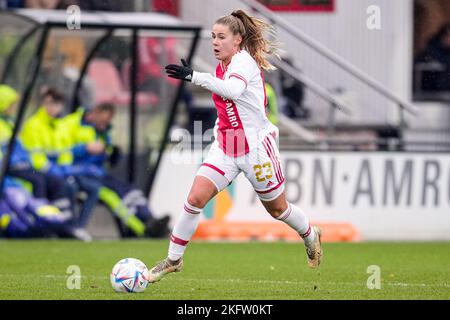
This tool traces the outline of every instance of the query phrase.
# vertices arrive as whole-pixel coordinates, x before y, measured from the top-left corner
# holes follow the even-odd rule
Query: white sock
[[[197,228],[200,218],[200,214],[202,210],[191,205],[186,201],[184,205],[184,208],[173,230],[170,238],[170,242],[168,254],[169,259],[173,261],[180,259],[183,255],[186,249],[187,245],[191,239]]]
[[[288,207],[277,219],[286,223],[298,233],[303,239],[306,245],[312,243],[315,238],[315,234],[314,230],[311,226],[308,218],[302,210],[298,207],[292,204],[288,203]]]

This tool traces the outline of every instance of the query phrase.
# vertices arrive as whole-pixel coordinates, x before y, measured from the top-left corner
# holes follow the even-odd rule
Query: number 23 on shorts
[[[266,180],[266,179],[270,179],[274,176],[273,175],[271,164],[270,162],[266,162],[261,165],[254,165],[253,168],[254,169],[256,178],[258,182],[262,182]]]

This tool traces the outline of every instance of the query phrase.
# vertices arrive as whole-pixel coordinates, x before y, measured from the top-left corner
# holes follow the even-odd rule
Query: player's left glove
[[[168,65],[165,67],[166,73],[167,73],[169,77],[186,81],[192,81],[193,71],[192,69],[183,58],[181,61],[183,65],[182,66],[173,64]]]

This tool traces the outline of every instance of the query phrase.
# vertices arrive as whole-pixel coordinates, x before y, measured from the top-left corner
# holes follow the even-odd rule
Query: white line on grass
[[[177,278],[176,281],[195,281],[199,282],[203,281],[214,282],[233,282],[240,283],[238,282],[261,284],[272,284],[279,285],[283,284],[296,285],[303,285],[308,284],[315,283],[315,281],[302,281],[280,280],[256,280],[234,279],[205,279],[183,278]],[[413,283],[387,282],[381,284],[392,286],[415,287],[445,287],[450,288],[450,284],[443,283],[441,284],[435,284]],[[317,283],[327,285],[325,284],[334,285],[345,285],[366,286],[366,282],[342,282],[322,281],[318,280]]]
[[[257,280],[235,279],[209,279],[191,278],[177,277],[175,281],[196,282],[200,282],[204,281],[216,283],[220,282],[231,283],[246,283],[255,284],[296,285],[308,285],[316,283],[323,285],[339,285],[360,286],[365,287],[367,282],[344,282],[322,281],[319,280],[315,281],[302,281],[280,280]],[[441,287],[450,288],[450,284],[445,283],[439,284],[413,283],[393,282],[382,282],[382,285],[385,285],[395,287],[426,287],[437,288]],[[60,279],[65,279],[70,275],[54,275],[50,274],[46,275],[26,275],[4,274],[0,274],[0,277],[6,278],[17,277],[23,278],[25,277],[34,278],[38,277]],[[107,280],[109,276],[70,276],[73,277],[77,277],[83,279],[98,279]]]

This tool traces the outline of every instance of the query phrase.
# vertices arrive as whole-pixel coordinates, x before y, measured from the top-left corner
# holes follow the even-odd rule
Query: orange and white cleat
[[[166,274],[174,272],[179,272],[182,270],[183,264],[183,259],[181,258],[175,262],[171,261],[168,257],[162,261],[158,262],[157,265],[152,268],[148,273],[148,279],[149,283],[153,283],[161,280]]]
[[[305,245],[307,254],[308,266],[311,268],[316,268],[320,265],[323,253],[322,247],[321,244],[321,229],[315,226],[313,227],[316,236],[314,241],[309,245]]]

